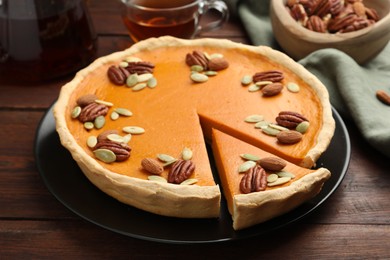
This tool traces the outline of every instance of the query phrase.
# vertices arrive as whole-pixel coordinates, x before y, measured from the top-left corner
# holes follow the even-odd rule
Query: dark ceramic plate
[[[84,175],[67,150],[61,146],[59,138],[55,130],[55,124],[51,108],[44,116],[37,131],[35,147],[36,162],[41,176],[50,192],[64,205],[80,217],[106,229],[128,236],[141,239],[169,243],[208,243],[234,240],[256,236],[271,232],[297,221],[304,217],[322,204],[337,188],[341,182],[348,168],[350,157],[350,142],[347,130],[339,114],[333,109],[333,114],[336,121],[336,131],[329,148],[321,157],[317,164],[320,167],[327,167],[332,173],[332,177],[326,182],[319,195],[290,212],[269,221],[241,231],[233,231],[232,226],[232,221],[226,207],[226,202],[222,201],[221,215],[220,219],[183,219],[160,216],[143,211],[121,203],[102,192],[91,183]]]

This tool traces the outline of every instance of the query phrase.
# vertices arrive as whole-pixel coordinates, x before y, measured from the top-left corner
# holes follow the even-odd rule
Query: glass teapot
[[[84,66],[94,58],[96,53],[96,35],[84,0],[0,0],[0,82],[23,82],[36,83],[73,72]]]

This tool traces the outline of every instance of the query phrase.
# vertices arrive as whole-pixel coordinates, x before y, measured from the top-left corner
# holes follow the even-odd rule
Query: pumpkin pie
[[[211,143],[221,178],[221,184],[229,203],[229,208],[235,220],[235,228],[240,229],[268,219],[285,212],[314,196],[329,175],[327,170],[311,170],[318,158],[327,148],[333,135],[335,127],[327,90],[319,80],[284,54],[264,46],[249,46],[225,40],[209,39],[183,40],[167,36],[142,41],[125,50],[98,59],[86,68],[78,72],[74,79],[63,87],[54,108],[56,127],[62,144],[71,154],[89,180],[104,192],[122,202],[159,215],[187,218],[217,218],[220,214],[221,191],[212,174],[206,143]],[[237,160],[243,160],[236,153],[252,153],[262,156],[263,152],[287,162],[287,166],[296,176],[287,183],[246,194],[239,194],[240,177],[245,175],[237,172]],[[269,194],[275,194],[267,198],[267,205],[241,203],[242,198],[261,201]],[[268,210],[263,214],[252,215],[264,207]],[[254,169],[258,169],[260,164],[256,161]],[[250,210],[253,205],[258,205],[258,209]],[[291,206],[284,203],[292,201]]]

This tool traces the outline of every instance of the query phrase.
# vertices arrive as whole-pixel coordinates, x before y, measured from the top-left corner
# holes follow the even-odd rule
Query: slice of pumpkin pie
[[[217,218],[220,213],[220,190],[213,177],[210,165],[215,162],[209,160],[205,142],[212,142],[213,134],[217,130],[232,138],[265,151],[300,167],[311,168],[319,157],[327,148],[333,135],[335,126],[326,89],[317,78],[285,55],[267,47],[255,47],[217,39],[182,40],[170,37],[161,37],[140,42],[125,50],[98,59],[89,66],[77,73],[74,79],[63,87],[54,108],[56,126],[62,145],[69,150],[73,157],[90,181],[106,193],[122,202],[146,211],[166,216],[189,218]],[[228,167],[232,158],[223,156],[231,141],[221,138],[213,149],[218,149],[220,168]],[[305,201],[304,196],[294,201],[296,205]],[[319,183],[313,183],[312,190],[318,190]],[[238,219],[247,218],[243,215],[232,214]],[[278,210],[281,215],[292,207]],[[302,186],[289,185],[300,189]],[[270,211],[269,216],[277,215]],[[247,221],[253,224],[257,221]]]
[[[213,130],[213,138],[212,145],[218,171],[224,195],[226,199],[229,211],[232,216],[234,230],[242,229],[263,222],[287,212],[295,208],[319,193],[324,183],[331,175],[328,169],[320,168],[315,170],[299,167],[263,150],[258,148],[217,130]]]

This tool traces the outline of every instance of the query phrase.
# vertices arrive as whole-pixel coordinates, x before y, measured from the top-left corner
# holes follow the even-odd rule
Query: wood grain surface
[[[270,234],[237,241],[208,244],[182,245],[151,242],[128,237],[106,230],[82,219],[71,212],[55,199],[45,186],[37,169],[34,158],[34,144],[37,127],[45,112],[57,98],[62,85],[71,79],[73,74],[59,79],[34,86],[12,85],[0,85],[0,117],[2,123],[0,133],[0,259],[166,259],[205,259],[292,259],[390,259],[390,174],[389,159],[377,152],[362,138],[353,122],[345,120],[351,137],[352,153],[350,166],[344,179],[337,191],[321,206],[310,215],[295,223]],[[95,28],[98,34],[98,56],[125,49],[132,44],[121,21],[119,11],[119,1],[107,0],[90,0],[88,3]],[[250,43],[240,22],[234,16],[222,29],[202,35],[201,37],[227,38],[237,42]]]

